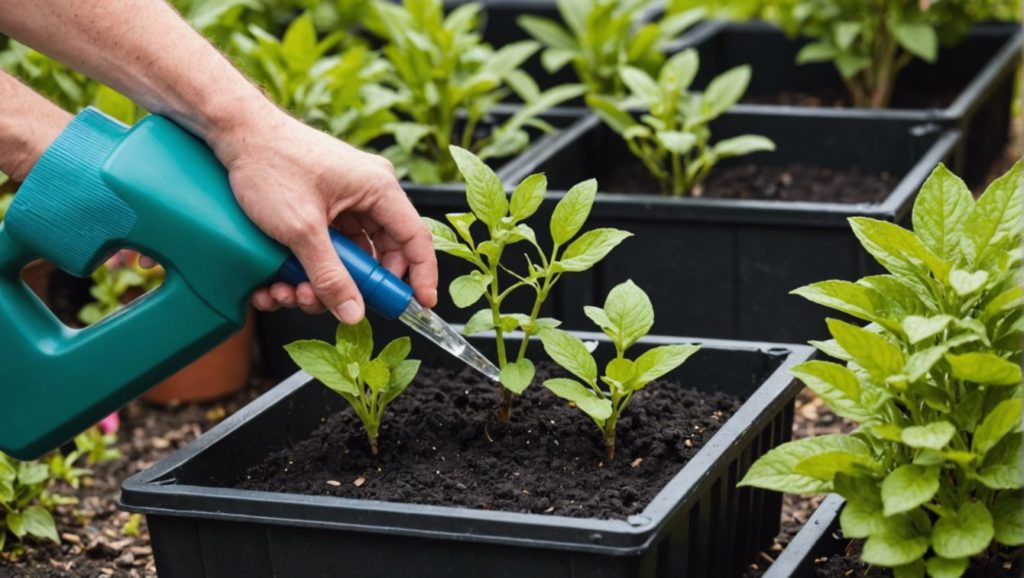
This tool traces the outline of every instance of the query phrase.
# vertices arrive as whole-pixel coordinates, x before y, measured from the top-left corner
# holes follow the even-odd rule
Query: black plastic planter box
[[[612,286],[630,277],[650,295],[658,315],[658,330],[669,334],[696,334],[719,338],[802,342],[824,334],[821,309],[788,293],[796,287],[828,278],[854,280],[879,270],[851,233],[847,218],[862,215],[906,224],[918,189],[937,163],[949,159],[960,138],[956,131],[942,131],[936,126],[842,116],[825,121],[812,111],[794,110],[788,117],[768,112],[726,113],[712,125],[715,140],[745,133],[763,134],[774,140],[778,151],[747,156],[730,162],[786,165],[793,162],[838,168],[854,167],[891,173],[899,182],[885,200],[877,204],[856,204],[666,197],[654,192],[599,193],[587,227],[617,227],[634,233],[591,271],[564,276],[559,286],[555,313],[572,329],[592,329],[593,323],[583,315],[581,304],[601,303]],[[550,193],[542,210],[547,212],[571,185],[594,176],[600,181],[616,168],[637,162],[620,137],[595,117],[586,117],[558,137],[558,146],[545,148],[521,162],[513,173],[513,183],[531,173],[546,172]]]
[[[845,502],[841,496],[833,494],[826,497],[803,527],[789,543],[763,575],[762,578],[815,578],[815,560],[840,553],[846,542],[838,537],[839,525],[839,514]]]
[[[735,112],[754,111],[785,116],[793,114],[816,114],[829,119],[887,119],[920,123],[933,122],[960,130],[964,137],[954,156],[952,168],[969,183],[975,183],[984,177],[1008,143],[1015,86],[1022,64],[1024,33],[1019,23],[978,24],[966,40],[955,47],[942,49],[934,66],[917,59],[900,74],[895,89],[895,105],[908,104],[918,108],[892,108],[877,110],[846,108],[822,108],[745,104],[736,105]],[[846,94],[841,79],[831,63],[797,65],[794,57],[807,40],[791,40],[771,24],[760,22],[734,23],[719,21],[695,31],[680,40],[673,49],[695,45],[701,56],[700,72],[694,84],[697,89],[703,88],[714,76],[736,65],[750,64],[754,70],[747,97],[761,97],[783,91],[810,93]],[[953,99],[944,109],[913,102],[900,103],[899,93],[908,91],[929,96],[947,94]]]
[[[334,576],[432,578],[468,577],[493,578],[628,578],[732,576],[777,534],[781,509],[781,494],[735,486],[756,458],[792,437],[793,400],[801,385],[786,374],[789,367],[808,359],[812,350],[803,346],[705,341],[703,350],[668,378],[691,387],[724,390],[745,398],[746,402],[640,513],[625,520],[599,520],[248,491],[232,489],[247,469],[272,453],[304,439],[327,415],[341,410],[345,401],[303,373],[298,373],[185,448],[124,483],[121,507],[146,514],[160,578],[305,578]],[[421,341],[413,348],[428,366],[451,366],[455,361]],[[654,337],[643,340],[639,347],[693,340]],[[484,353],[494,348],[492,339],[473,338]],[[605,341],[597,356],[612,353],[605,336],[584,336]]]

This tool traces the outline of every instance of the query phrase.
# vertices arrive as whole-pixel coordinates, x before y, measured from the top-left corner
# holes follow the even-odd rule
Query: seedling
[[[803,363],[791,370],[838,414],[861,424],[855,434],[821,436],[787,443],[769,452],[752,466],[740,484],[798,493],[839,493],[848,500],[840,518],[845,537],[865,539],[862,557],[869,564],[894,568],[895,576],[962,576],[972,557],[989,551],[993,542],[1012,547],[1024,545],[1024,526],[1021,515],[1021,354],[1024,325],[1024,292],[1020,270],[1024,192],[1021,161],[994,183],[976,202],[964,183],[940,164],[924,185],[913,208],[914,233],[889,222],[853,217],[850,224],[864,247],[889,273],[854,281],[823,281],[795,290],[796,294],[869,323],[863,327],[835,319],[827,320],[833,339],[814,344],[842,363],[820,360]]]
[[[342,324],[338,326],[335,345],[317,340],[302,340],[286,345],[285,349],[297,365],[347,401],[363,424],[372,454],[376,456],[379,452],[378,437],[384,413],[388,405],[404,392],[419,370],[420,361],[407,359],[412,345],[408,336],[391,341],[374,359],[372,327],[366,319],[353,326]]]
[[[551,130],[550,126],[537,117],[545,111],[583,93],[581,85],[563,85],[541,92],[534,81],[518,67],[539,49],[538,43],[530,41],[512,43],[496,50],[483,42],[476,30],[481,6],[476,3],[462,4],[445,17],[441,0],[406,0],[402,6],[381,0],[375,4],[380,20],[386,29],[384,54],[394,70],[384,82],[401,95],[394,108],[405,119],[388,127],[396,143],[382,152],[395,164],[398,175],[423,183],[451,182],[459,178],[455,163],[449,152],[449,145],[458,145],[485,160],[511,156],[526,148],[530,140],[528,129]],[[511,93],[515,92],[524,102],[524,106],[506,120],[499,123],[491,113],[495,105]],[[479,130],[482,122],[492,123],[488,130]]]
[[[642,23],[648,13],[653,7],[651,0],[587,0],[577,1],[559,0],[557,4],[563,23],[531,15],[521,16],[518,21],[521,27],[546,47],[542,55],[542,64],[548,72],[555,73],[571,63],[578,77],[587,86],[587,93],[615,97],[624,96],[625,87],[620,72],[626,65],[654,74],[665,60],[665,44],[702,19],[705,11],[699,8],[680,11],[669,10],[656,22]]]
[[[630,92],[625,100],[617,101],[598,95],[588,95],[587,102],[607,125],[623,137],[632,153],[639,158],[652,176],[659,182],[664,193],[679,196],[693,194],[720,160],[761,151],[771,151],[776,147],[770,139],[757,135],[742,135],[722,140],[712,145],[710,123],[741,99],[750,81],[750,66],[738,66],[714,78],[701,95],[687,92],[700,66],[696,50],[687,49],[670,58],[658,73],[657,80],[641,69],[627,66],[619,72]],[[630,111],[639,112],[639,121]]]
[[[483,298],[490,307],[475,313],[465,325],[464,334],[469,335],[494,329],[502,386],[502,399],[499,416],[502,421],[510,420],[513,395],[521,394],[532,382],[535,372],[534,364],[526,355],[530,338],[545,328],[556,328],[560,322],[554,319],[539,317],[542,306],[553,288],[565,273],[584,271],[591,268],[631,234],[617,229],[599,228],[579,234],[591,210],[597,189],[596,181],[589,180],[572,187],[556,205],[549,225],[552,242],[551,248],[541,247],[534,230],[524,222],[537,211],[544,199],[548,182],[543,174],[530,175],[517,186],[509,199],[499,178],[481,159],[466,150],[453,146],[450,151],[466,183],[467,198],[471,213],[446,214],[450,226],[428,218],[436,249],[469,262],[475,270],[452,280],[449,289],[452,300],[460,308],[470,307]],[[536,294],[530,313],[503,313],[502,304],[512,293],[521,288],[529,288]],[[504,334],[518,329],[522,330],[523,337],[517,353],[512,356],[506,351]],[[488,239],[477,243],[471,227],[478,221],[487,227]],[[510,255],[525,260],[525,270],[512,270]],[[513,245],[526,242],[531,252],[505,252]]]
[[[634,359],[626,358],[627,350],[649,333],[654,321],[654,310],[646,293],[630,280],[613,288],[608,294],[603,308],[584,306],[585,313],[614,343],[617,355],[606,365],[603,375],[599,376],[596,361],[585,343],[573,334],[557,329],[543,329],[540,334],[545,351],[555,362],[579,379],[557,378],[545,380],[544,385],[559,397],[572,403],[591,418],[602,433],[608,460],[614,459],[616,446],[616,425],[636,392],[678,367],[700,349],[699,345],[686,344],[658,346],[648,350]]]

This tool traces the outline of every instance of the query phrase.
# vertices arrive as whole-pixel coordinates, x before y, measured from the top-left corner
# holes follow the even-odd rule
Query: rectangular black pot
[[[993,161],[999,157],[1008,143],[1015,87],[1022,64],[1024,33],[1019,23],[977,24],[968,38],[958,46],[941,49],[935,66],[917,59],[900,74],[895,89],[896,96],[908,89],[921,94],[947,93],[956,97],[943,109],[912,102],[898,103],[912,108],[869,109],[796,107],[740,103],[733,110],[738,112],[755,111],[764,114],[816,114],[826,119],[887,119],[920,123],[932,122],[958,129],[965,135],[951,161],[958,175],[973,184],[985,177]],[[813,93],[845,94],[841,79],[831,62],[797,65],[794,57],[808,40],[791,40],[773,25],[762,22],[730,22],[718,21],[687,35],[672,47],[675,51],[692,45],[699,50],[701,66],[693,87],[700,90],[715,76],[734,66],[749,63],[754,71],[747,97],[759,97],[785,90]]]
[[[729,391],[747,401],[641,513],[626,520],[586,519],[237,490],[232,488],[247,469],[272,453],[302,440],[330,414],[342,410],[343,399],[300,372],[180,451],[124,483],[121,507],[146,514],[160,578],[310,578],[315,576],[402,577],[576,578],[693,576],[732,576],[777,534],[781,509],[781,494],[735,486],[756,458],[791,438],[794,399],[801,386],[786,371],[811,356],[809,347],[707,340],[702,350],[667,379],[700,389]],[[455,360],[419,340],[413,349],[427,366],[454,366]],[[651,336],[640,343],[639,348],[694,340]],[[603,334],[583,337],[604,341],[597,354],[607,356],[611,348]],[[473,338],[483,352],[493,349],[493,338]]]
[[[715,140],[749,132],[773,138],[778,150],[732,160],[776,165],[798,162],[837,168],[854,167],[888,172],[899,180],[887,199],[877,204],[854,204],[666,197],[652,192],[613,194],[599,192],[587,227],[617,227],[634,233],[591,271],[564,276],[554,300],[557,315],[572,329],[593,328],[578,304],[600,303],[613,285],[630,278],[648,292],[658,313],[660,331],[673,334],[697,334],[720,338],[802,342],[824,334],[821,309],[788,293],[807,283],[828,279],[854,280],[879,270],[851,233],[847,220],[851,216],[865,216],[906,224],[918,189],[936,164],[949,159],[959,141],[959,133],[936,126],[867,118],[839,117],[825,121],[812,111],[794,110],[788,117],[768,112],[726,113],[712,125]],[[600,181],[619,165],[637,162],[618,135],[594,117],[586,117],[558,137],[558,144],[522,160],[511,172],[513,183],[531,173],[545,172],[550,190],[542,211],[548,211],[570,185],[595,176]]]
[[[848,541],[838,538],[839,526],[839,515],[845,500],[839,495],[833,494],[826,497],[801,529],[766,571],[761,578],[814,578],[816,574],[815,567],[815,560],[839,553]]]

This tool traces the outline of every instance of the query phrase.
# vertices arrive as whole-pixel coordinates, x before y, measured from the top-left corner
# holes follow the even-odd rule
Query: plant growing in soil
[[[914,233],[888,222],[862,218],[851,219],[852,228],[864,247],[890,273],[866,277],[857,282],[826,281],[799,288],[794,293],[868,323],[863,327],[835,319],[827,320],[833,339],[815,344],[825,353],[844,362],[810,361],[792,370],[838,414],[861,425],[854,434],[821,436],[788,443],[769,452],[751,467],[741,485],[804,493],[838,492],[848,500],[840,519],[845,537],[865,539],[862,557],[869,564],[895,568],[895,576],[962,576],[972,556],[994,554],[996,544],[1014,547],[1024,544],[1024,519],[1021,506],[1021,352],[1024,327],[1024,290],[1021,286],[1021,219],[1024,214],[1024,181],[1021,162],[994,183],[976,202],[964,183],[940,164],[923,187],[913,209]]]
[[[355,44],[338,53],[332,53],[346,38],[346,31],[340,31],[318,38],[311,12],[305,12],[290,24],[280,40],[255,25],[250,26],[248,34],[234,33],[233,43],[248,74],[265,89],[272,100],[301,119],[357,146],[363,146],[385,133],[385,127],[397,119],[390,109],[397,98],[396,93],[380,84],[380,80],[390,71],[389,64],[362,44]]]
[[[703,18],[704,10],[699,8],[680,11],[668,10],[658,21],[643,23],[646,12],[652,8],[652,0],[591,0],[575,1],[561,0],[557,2],[562,22],[531,15],[521,16],[518,20],[521,27],[546,47],[542,55],[542,64],[548,72],[555,73],[571,63],[578,77],[587,87],[587,93],[618,97],[624,95],[625,87],[620,72],[624,66],[631,66],[653,74],[665,60],[664,45]]]
[[[563,85],[541,92],[534,81],[518,67],[539,49],[538,43],[530,41],[516,42],[496,50],[481,41],[477,28],[480,4],[464,3],[445,17],[441,0],[406,0],[402,6],[380,0],[374,5],[386,31],[384,54],[394,70],[384,81],[401,95],[394,108],[404,119],[387,127],[396,143],[382,152],[395,164],[398,175],[424,184],[456,181],[459,175],[448,147],[455,144],[473,152],[482,159],[502,158],[516,154],[528,146],[530,139],[528,128],[551,130],[538,116],[549,109],[583,93],[581,85]],[[514,91],[525,105],[504,122],[496,122],[490,115],[492,108]],[[483,122],[492,124],[485,130],[480,129]]]
[[[545,352],[559,365],[579,379],[557,378],[545,380],[544,385],[559,397],[572,403],[591,418],[602,433],[608,459],[615,459],[616,425],[635,393],[679,366],[700,349],[699,345],[687,344],[659,346],[648,350],[634,359],[626,358],[627,350],[649,333],[654,321],[654,310],[646,293],[630,280],[615,287],[609,292],[603,308],[588,306],[584,308],[586,314],[615,343],[616,355],[605,367],[603,374],[599,375],[596,361],[585,343],[573,334],[554,328],[546,328],[539,333]]]
[[[572,187],[556,205],[549,226],[552,242],[549,248],[542,247],[533,229],[524,222],[537,211],[546,194],[547,181],[543,174],[532,175],[523,180],[508,199],[500,179],[481,159],[464,149],[452,146],[451,152],[466,183],[467,199],[471,212],[445,215],[452,226],[427,218],[436,250],[452,255],[470,263],[476,269],[451,281],[449,289],[453,302],[460,308],[470,307],[483,298],[489,307],[475,313],[465,325],[464,334],[469,335],[488,330],[495,331],[502,395],[499,417],[503,422],[510,419],[513,396],[522,393],[531,383],[535,373],[533,363],[526,355],[530,338],[544,329],[557,327],[560,321],[538,316],[552,289],[565,273],[584,271],[592,267],[631,234],[625,231],[611,228],[598,228],[579,234],[592,208],[597,188],[596,180],[589,180]],[[527,287],[535,293],[534,304],[528,313],[503,313],[502,304],[515,290]],[[521,329],[523,337],[517,352],[510,356],[505,347],[504,333]],[[488,238],[480,243],[473,237],[472,226],[478,221],[487,227]],[[510,256],[525,260],[525,270],[518,272],[512,269]],[[531,251],[505,251],[513,245],[526,242]]]
[[[157,288],[164,282],[165,272],[161,266],[147,268],[142,266],[140,254],[132,252],[124,252],[114,257],[104,266],[98,268],[91,276],[94,285],[90,289],[90,293],[95,300],[82,308],[78,314],[79,320],[86,325],[92,325],[119,310],[132,299]]]
[[[372,454],[379,455],[378,435],[386,407],[403,393],[419,370],[420,360],[407,360],[411,347],[410,338],[404,337],[394,340],[381,350],[377,357],[372,357],[374,343],[371,325],[365,320],[354,326],[342,324],[338,325],[335,345],[317,340],[302,340],[286,345],[285,349],[298,366],[349,402],[364,426]]]
[[[659,71],[656,79],[641,69],[628,66],[621,69],[620,76],[629,90],[629,97],[618,101],[599,95],[588,95],[587,102],[606,124],[624,138],[630,150],[660,184],[663,192],[676,196],[694,194],[716,164],[721,160],[760,151],[771,151],[776,147],[770,139],[759,135],[742,135],[722,140],[712,145],[710,123],[740,100],[750,82],[751,68],[745,65],[732,68],[713,79],[703,93],[697,94],[687,92],[699,68],[698,54],[694,49],[687,49],[671,57]],[[641,113],[638,120],[630,110]]]
[[[932,63],[936,62],[940,45],[954,44],[966,36],[973,22],[991,19],[1005,13],[1007,3],[999,0],[948,0],[936,1],[902,0],[880,4],[855,0],[776,0],[768,3],[780,26],[790,35],[812,38],[812,42],[801,49],[797,56],[797,63],[832,62],[846,85],[854,106],[880,108],[889,106],[896,80],[901,71],[916,58]]]

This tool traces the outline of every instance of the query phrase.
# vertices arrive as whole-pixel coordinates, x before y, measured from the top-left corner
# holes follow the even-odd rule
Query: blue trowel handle
[[[397,319],[406,309],[412,298],[412,288],[389,271],[354,242],[333,228],[329,232],[336,252],[352,277],[361,293],[368,308],[378,314],[388,319]],[[284,264],[280,270],[279,277],[282,281],[295,285],[310,280],[296,257],[292,256]]]

